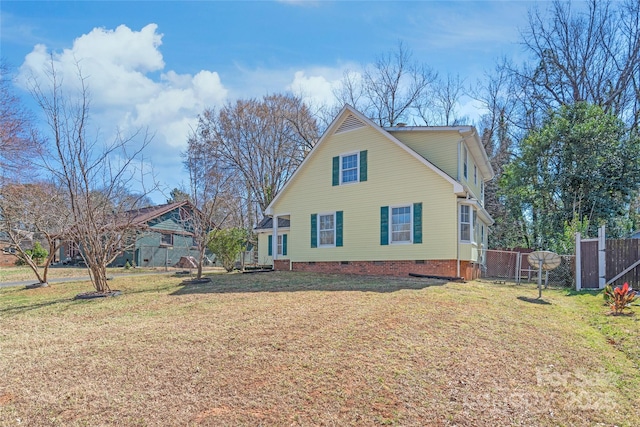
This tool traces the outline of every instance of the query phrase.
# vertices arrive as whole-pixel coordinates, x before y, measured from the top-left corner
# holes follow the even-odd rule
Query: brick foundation
[[[276,260],[274,264],[274,270],[285,271],[289,270],[324,273],[335,273],[371,275],[406,276],[410,273],[453,277],[457,277],[457,265],[456,260],[379,261],[305,262],[292,262],[290,267],[290,260]],[[479,268],[477,264],[467,261],[460,261],[460,275],[466,280],[472,280],[479,277]]]
[[[274,270],[281,271],[287,271],[291,270],[290,266],[291,266],[290,260],[288,259],[276,259],[278,260],[274,260]]]

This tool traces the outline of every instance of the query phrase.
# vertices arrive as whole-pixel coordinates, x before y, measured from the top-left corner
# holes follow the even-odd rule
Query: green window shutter
[[[338,186],[340,182],[340,158],[339,156],[335,156],[334,158],[333,156],[332,175],[332,185],[334,186]]]
[[[311,214],[311,248],[317,248],[317,214]]]
[[[338,247],[342,247],[343,245],[343,211],[337,211],[336,214],[336,246]]]
[[[268,235],[268,256],[272,256],[273,238],[272,234]]]
[[[287,255],[287,234],[283,234],[282,239],[282,247],[283,247],[282,251],[282,255],[285,256]]]
[[[383,206],[380,210],[380,219],[381,217],[380,226],[380,245],[389,245],[389,206]]]
[[[368,181],[367,180],[367,150],[362,150],[364,151],[360,151],[360,176],[359,178],[360,182]]]
[[[413,203],[413,243],[418,244],[422,243],[422,203]]]

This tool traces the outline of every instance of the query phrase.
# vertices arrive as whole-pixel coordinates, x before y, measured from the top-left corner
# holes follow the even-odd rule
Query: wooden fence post
[[[582,276],[581,257],[581,236],[580,232],[576,232],[575,237],[575,270],[576,288],[577,292],[581,290],[581,280]]]

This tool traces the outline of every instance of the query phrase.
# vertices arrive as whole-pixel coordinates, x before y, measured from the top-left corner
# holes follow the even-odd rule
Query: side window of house
[[[162,245],[171,246],[173,245],[173,234],[164,234],[163,232],[161,239],[161,243]]]
[[[287,234],[277,235],[277,256],[287,256]],[[268,237],[268,256],[272,256],[273,248],[273,238],[271,234]]]
[[[368,167],[367,149],[359,152],[345,154],[333,157],[332,162],[332,185],[336,186],[353,183],[367,181]]]
[[[463,154],[462,152],[463,160],[463,174],[465,179],[468,179],[468,151],[465,145],[463,145]]]
[[[413,243],[415,244],[422,243],[422,203],[414,203],[412,204],[397,206],[383,206],[380,210],[380,241],[381,245],[404,243]]]
[[[477,185],[478,180],[476,179],[478,178],[477,173],[477,167],[474,163],[473,169],[474,175],[474,185]]]
[[[331,213],[311,214],[311,248],[324,247],[339,247],[343,246],[343,211],[338,211]]]
[[[464,242],[471,242],[471,207],[467,205],[460,205],[460,240]]]

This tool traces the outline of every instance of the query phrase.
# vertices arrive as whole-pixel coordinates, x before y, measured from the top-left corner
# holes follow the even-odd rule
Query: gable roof
[[[175,209],[186,205],[191,206],[190,202],[186,201],[176,202],[142,208],[129,211],[125,213],[133,224],[141,225],[151,220],[159,217]]]
[[[396,138],[383,128],[377,125],[350,105],[346,104],[332,122],[322,136],[290,178],[267,207],[265,211],[265,215],[273,215],[273,206],[287,190],[298,174],[313,157],[318,149],[330,136],[346,132],[368,126],[378,132],[394,144],[416,159],[439,176],[452,185],[454,194],[464,195],[464,188],[462,184]],[[462,127],[453,127],[441,128],[438,130],[455,130],[459,128],[468,131],[474,128],[467,126]],[[392,128],[395,130],[399,128]],[[463,137],[465,136],[460,132]]]

